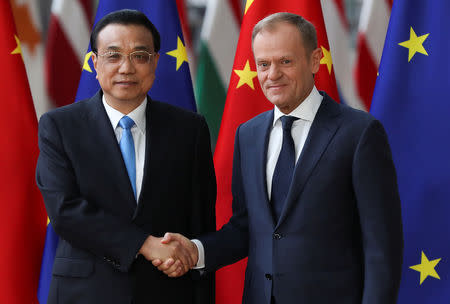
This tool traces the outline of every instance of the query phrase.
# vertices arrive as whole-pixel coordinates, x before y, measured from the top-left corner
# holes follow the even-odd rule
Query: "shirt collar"
[[[146,126],[146,117],[145,113],[147,102],[147,97],[145,97],[141,104],[126,116],[130,117],[135,123],[137,128],[144,134],[146,129],[145,124]],[[110,106],[106,101],[105,95],[102,96],[102,101],[113,128],[115,131],[121,118],[125,116],[124,114]]]
[[[287,115],[296,117],[303,120],[309,121],[313,121],[316,114],[323,98],[320,94],[315,86],[314,86],[311,92],[300,105]],[[275,105],[274,110],[274,114],[273,127],[275,124],[281,116],[286,115],[282,112]]]

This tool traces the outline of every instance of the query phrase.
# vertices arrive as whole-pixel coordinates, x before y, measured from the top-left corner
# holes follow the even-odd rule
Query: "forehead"
[[[128,48],[132,49],[137,47],[142,48],[144,47],[149,49],[153,49],[153,37],[151,33],[145,26],[140,25],[128,24],[130,25],[116,24],[112,23],[104,27],[99,33],[97,39],[97,45],[98,49],[103,48]]]
[[[253,51],[256,58],[260,56],[273,56],[277,54],[281,56],[293,55],[306,52],[304,46],[300,32],[294,25],[285,22],[281,22],[262,29],[255,37],[253,43]]]

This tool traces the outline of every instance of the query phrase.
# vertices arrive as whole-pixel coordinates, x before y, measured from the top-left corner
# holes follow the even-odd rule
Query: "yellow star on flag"
[[[331,74],[332,64],[332,59],[331,52],[327,50],[327,49],[322,46],[321,47],[323,54],[323,56],[320,61],[320,64],[326,64],[328,69],[329,74]]]
[[[15,49],[10,53],[13,54],[22,54],[21,50],[21,46],[19,38],[15,35],[14,35],[17,45]]]
[[[420,272],[420,285],[422,284],[425,279],[429,276],[439,279],[441,279],[440,278],[435,269],[435,266],[440,262],[441,258],[429,261],[423,251],[422,250],[421,263],[421,264],[410,266],[410,268],[416,271]]]
[[[428,56],[427,52],[423,46],[424,41],[426,40],[429,35],[429,33],[423,35],[418,37],[412,27],[410,27],[410,39],[406,41],[399,43],[399,45],[409,49],[408,56],[408,62],[411,62],[410,61],[414,55],[418,52],[420,53]]]
[[[92,70],[89,64],[89,60],[91,57],[93,53],[91,50],[90,52],[88,52],[85,56],[83,66],[83,70],[85,70],[91,73],[92,73]]]
[[[244,69],[240,70],[235,69],[234,71],[240,78],[238,84],[236,88],[238,88],[245,84],[249,85],[254,91],[253,77],[254,79],[257,75],[257,71],[252,71],[250,68],[249,60],[247,60]]]
[[[244,15],[248,12],[247,11],[253,3],[255,1],[253,0],[247,0],[246,3],[246,5]]]
[[[188,58],[185,46],[183,44],[179,36],[177,36],[177,49],[174,50],[166,53],[166,54],[176,58],[176,68],[177,72],[178,70],[183,63],[184,62],[188,62]]]

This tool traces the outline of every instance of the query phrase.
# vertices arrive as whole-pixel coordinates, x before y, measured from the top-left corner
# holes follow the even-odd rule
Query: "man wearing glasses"
[[[153,84],[159,56],[160,38],[158,31],[145,15],[138,11],[124,10],[108,14],[95,25],[91,37],[92,57],[101,89],[93,98],[54,110],[42,116],[39,125],[39,140],[40,154],[37,166],[37,183],[42,193],[51,223],[61,239],[56,254],[48,303],[121,303],[213,303],[213,275],[200,278],[190,275],[174,279],[166,276],[152,265],[151,260],[163,261],[171,265],[173,277],[185,272],[197,263],[197,256],[192,256],[176,241],[163,245],[160,240],[165,231],[178,231],[191,238],[215,230],[214,205],[216,192],[208,129],[203,117],[151,99],[147,94]]]

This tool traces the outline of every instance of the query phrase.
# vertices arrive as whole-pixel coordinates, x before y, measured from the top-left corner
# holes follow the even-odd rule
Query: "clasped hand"
[[[156,267],[170,277],[178,277],[183,275],[190,269],[196,265],[198,258],[198,253],[196,245],[188,239],[180,234],[174,233],[166,233],[163,238],[158,238],[151,236],[147,237],[139,252]]]

